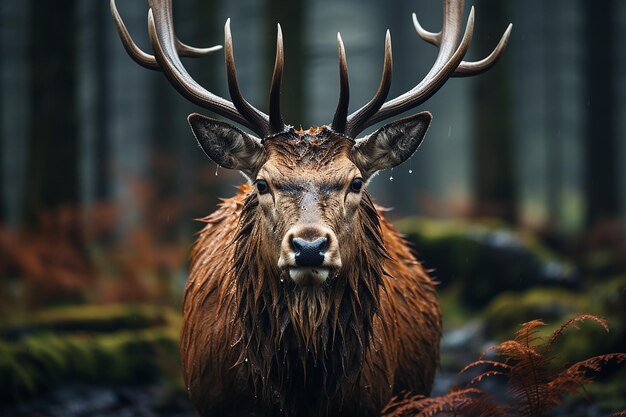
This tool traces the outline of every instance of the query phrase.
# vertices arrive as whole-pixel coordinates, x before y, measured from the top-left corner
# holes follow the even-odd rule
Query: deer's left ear
[[[352,157],[353,161],[361,171],[365,178],[369,178],[378,171],[394,167],[411,157],[421,143],[432,120],[432,115],[428,112],[422,112],[415,115],[387,124],[365,138],[358,139],[352,150]]]

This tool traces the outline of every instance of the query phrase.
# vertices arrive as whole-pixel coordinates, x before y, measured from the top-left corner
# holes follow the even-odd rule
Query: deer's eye
[[[353,192],[357,193],[361,191],[363,184],[363,180],[360,178],[357,178],[353,179],[350,186],[350,190]]]
[[[266,194],[268,191],[269,193],[269,186],[265,180],[258,180],[256,183],[257,191],[258,189],[259,194]]]

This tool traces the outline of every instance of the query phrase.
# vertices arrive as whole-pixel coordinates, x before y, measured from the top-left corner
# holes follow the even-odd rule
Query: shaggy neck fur
[[[349,248],[341,248],[345,266],[327,284],[317,287],[299,287],[277,268],[272,255],[263,251],[269,238],[267,228],[260,219],[257,196],[252,192],[246,199],[237,235],[233,241],[236,246],[234,267],[238,302],[236,319],[241,327],[241,351],[240,364],[246,368],[257,395],[281,408],[287,415],[302,414],[303,403],[310,415],[323,415],[329,412],[325,407],[332,400],[339,401],[356,386],[370,340],[374,316],[379,307],[379,293],[384,272],[382,264],[388,256],[383,245],[378,214],[368,194],[364,193],[355,224],[354,239]]]

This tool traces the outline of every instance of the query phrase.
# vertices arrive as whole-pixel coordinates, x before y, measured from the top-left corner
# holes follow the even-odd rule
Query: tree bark
[[[60,2],[43,2],[31,0],[30,42],[29,55],[31,94],[30,125],[25,127],[29,141],[28,174],[26,196],[26,220],[32,220],[40,210],[78,201],[79,196],[78,173],[78,150],[76,102],[75,27],[75,0]]]
[[[517,198],[513,159],[513,136],[511,114],[510,85],[507,68],[509,59],[506,52],[496,65],[485,74],[476,77],[475,89],[475,161],[476,201],[479,215],[495,215],[513,223],[517,219],[516,204]],[[511,16],[508,12],[507,3],[497,0],[486,0],[481,2],[480,9],[483,13],[490,13],[479,20],[473,45],[476,49],[476,57],[480,59],[489,54],[506,27]]]
[[[615,135],[614,90],[615,70],[614,53],[614,25],[613,18],[614,8],[612,0],[598,1],[585,0],[584,4],[586,21],[586,45],[585,70],[586,74],[587,118],[584,153],[586,161],[585,172],[585,190],[587,207],[586,214],[586,222],[589,227],[605,218],[617,217],[619,213],[619,193],[617,173],[617,145]]]

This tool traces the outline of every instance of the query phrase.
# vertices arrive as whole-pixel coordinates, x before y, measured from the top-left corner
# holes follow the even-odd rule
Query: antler
[[[117,10],[114,0],[110,0],[111,11],[124,47],[131,57],[139,64],[150,69],[162,71],[174,87],[186,98],[196,104],[249,128],[262,138],[284,131],[285,127],[280,114],[280,87],[284,62],[281,30],[278,26],[277,54],[270,92],[270,117],[254,107],[242,96],[237,80],[229,18],[225,25],[225,57],[229,91],[232,102],[210,92],[198,84],[189,74],[180,60],[180,56],[199,57],[220,49],[221,45],[210,48],[194,48],[183,43],[174,35],[172,5],[171,0],[149,0],[148,30],[155,55],[146,54],[134,43]]]
[[[461,37],[464,0],[443,0],[443,24],[441,32],[433,33],[423,29],[413,13],[413,22],[418,35],[427,42],[439,47],[439,52],[434,64],[422,81],[412,89],[396,98],[385,102],[390,86],[392,70],[391,61],[391,42],[388,30],[386,36],[384,65],[380,86],[373,99],[358,110],[346,117],[348,104],[347,66],[344,59],[340,59],[341,77],[340,101],[331,126],[332,129],[349,137],[353,138],[366,128],[378,122],[402,113],[423,103],[439,90],[451,76],[472,76],[486,71],[495,63],[502,53],[508,41],[512,27],[510,23],[498,44],[491,54],[482,60],[475,62],[462,61],[472,39],[474,24],[474,7],[471,8],[465,31]],[[344,47],[340,41],[340,56]]]

